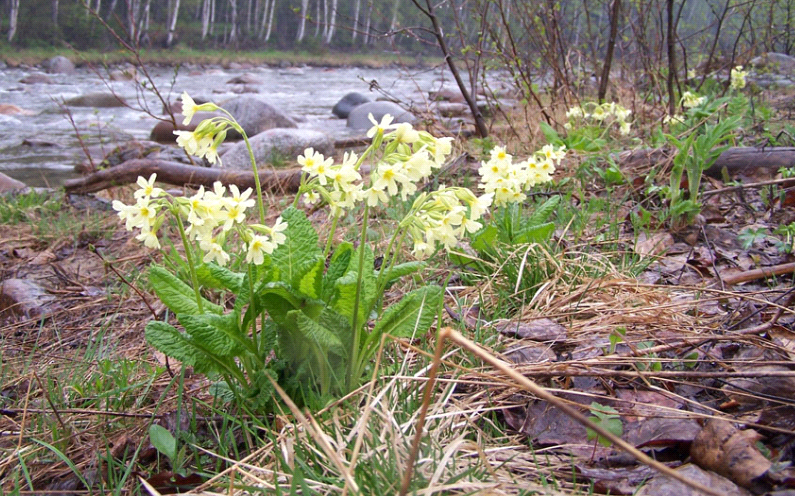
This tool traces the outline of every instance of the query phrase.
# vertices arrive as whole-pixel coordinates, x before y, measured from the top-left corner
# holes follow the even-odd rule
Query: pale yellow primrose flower
[[[368,113],[368,119],[375,125],[369,129],[366,135],[369,138],[373,138],[379,134],[383,134],[386,130],[392,127],[391,124],[394,118],[392,115],[387,114],[383,116],[380,122],[381,123],[377,122],[372,113]]]
[[[159,188],[154,187],[154,183],[156,178],[156,173],[153,173],[150,177],[148,181],[141,176],[138,177],[137,181],[138,187],[142,188],[134,192],[134,197],[137,199],[143,197],[152,198],[156,198],[162,194],[163,190]]]
[[[256,265],[261,265],[264,261],[264,254],[271,254],[277,245],[266,236],[258,235],[254,235],[248,246],[247,254],[245,259],[247,263],[253,263]]]
[[[304,155],[300,155],[297,159],[298,163],[302,166],[302,171],[318,177],[319,184],[326,186],[329,172],[329,168],[333,163],[333,159],[331,158],[326,159],[322,154],[310,147],[304,150]]]
[[[742,66],[739,65],[731,70],[731,88],[734,90],[740,90],[746,86],[746,80],[747,72],[742,70]]]
[[[686,108],[693,108],[701,105],[706,99],[706,97],[700,97],[696,94],[689,91],[685,91],[682,95],[681,101],[683,106]]]
[[[188,94],[187,92],[183,92],[181,96],[182,106],[182,113],[185,118],[183,120],[183,125],[189,125],[193,117],[199,106],[195,102]]]

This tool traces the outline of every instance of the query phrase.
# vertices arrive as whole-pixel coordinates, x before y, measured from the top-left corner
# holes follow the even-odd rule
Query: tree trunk
[[[338,0],[332,0],[331,10],[330,17],[326,39],[326,44],[331,44],[332,39],[335,27],[337,7],[338,7]]]
[[[151,0],[146,0],[142,14],[139,22],[138,33],[138,39],[139,43],[148,44],[149,37],[148,36],[149,25],[150,25]]]
[[[371,21],[373,5],[373,0],[368,0],[368,3],[366,15],[364,32],[363,39],[363,44],[366,46],[370,43],[370,33]]]
[[[668,64],[667,87],[669,100],[668,104],[669,115],[674,116],[676,109],[676,96],[674,92],[674,79],[676,71],[674,30],[674,0],[667,0],[667,34]]]
[[[359,28],[359,16],[361,0],[355,0],[354,11],[353,27],[352,32],[352,41],[355,41],[356,39]]]
[[[613,0],[612,12],[610,22],[610,30],[606,54],[598,92],[598,102],[601,103],[605,100],[609,78],[616,39],[617,35],[621,4],[621,0]]]
[[[391,22],[390,25],[390,33],[394,32],[397,26],[397,22],[399,5],[399,0],[394,0],[394,2]]]
[[[179,8],[180,4],[180,0],[174,0],[174,6],[170,17],[167,36],[166,43],[167,48],[171,47],[174,37],[174,32],[177,24]],[[147,9],[148,7],[148,1],[147,3]]]
[[[228,0],[231,8],[230,19],[230,25],[229,42],[234,43],[237,41],[238,34],[237,29],[237,0]]]
[[[110,21],[116,8],[118,0],[111,0],[110,6],[105,19],[107,23],[108,22]]]
[[[273,22],[276,4],[276,0],[271,0],[271,6],[268,21],[267,31],[265,37],[266,43],[270,38],[272,31]]]
[[[205,39],[209,31],[210,20],[211,8],[211,2],[214,0],[203,0],[202,7],[202,13],[201,17],[202,21],[202,39]]]
[[[307,9],[308,11],[308,6],[309,0],[301,0],[301,6],[300,21],[296,41],[301,42],[305,35],[306,20],[308,14]]]
[[[53,33],[57,32],[58,24],[59,2],[59,0],[52,0],[51,4],[52,6],[51,13],[51,17],[53,29]]]
[[[14,37],[17,30],[17,25],[19,10],[19,0],[11,0],[10,3],[9,26],[9,30],[7,38],[10,43]]]

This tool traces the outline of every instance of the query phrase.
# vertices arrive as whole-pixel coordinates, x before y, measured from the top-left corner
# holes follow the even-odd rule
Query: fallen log
[[[236,170],[199,167],[175,162],[153,159],[132,159],[113,167],[101,170],[86,176],[66,181],[64,185],[66,193],[75,194],[83,194],[95,192],[111,187],[134,183],[139,176],[149,177],[153,173],[157,173],[157,181],[178,186],[189,185],[211,187],[214,182],[219,181],[224,184],[234,184],[242,189],[255,186],[253,172]],[[258,172],[262,190],[282,194],[297,192],[300,185],[301,169],[282,169],[280,170],[263,170]]]
[[[765,175],[774,176],[780,168],[795,167],[795,147],[731,147],[724,151],[718,158],[713,165],[704,171],[706,175],[718,179],[722,179],[722,170],[725,168],[729,176],[744,176],[757,175],[761,172]],[[676,154],[674,149],[656,148],[658,149],[640,149],[623,152],[618,155],[623,168],[632,168],[640,166],[651,166],[660,164],[672,158]]]

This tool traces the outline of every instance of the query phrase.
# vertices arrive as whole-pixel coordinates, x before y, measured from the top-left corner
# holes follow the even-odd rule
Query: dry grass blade
[[[438,339],[443,342],[448,339],[465,348],[515,381],[517,387],[529,391],[534,395],[554,405],[573,419],[587,428],[591,429],[634,457],[639,461],[695,489],[714,496],[722,495],[712,489],[692,481],[661,463],[651,458],[619,437],[591,421],[584,415],[577,410],[569,406],[567,402],[563,401],[517,372],[506,363],[498,359],[451,328],[445,328],[440,331]]]

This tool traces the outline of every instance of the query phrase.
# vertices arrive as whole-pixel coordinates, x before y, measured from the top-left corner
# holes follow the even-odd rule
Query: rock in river
[[[276,161],[293,160],[299,155],[303,154],[304,150],[310,147],[327,156],[334,153],[334,141],[330,136],[320,131],[308,129],[293,129],[278,128],[265,131],[251,138],[250,141],[257,165],[270,164]],[[231,169],[246,170],[251,170],[251,166],[248,152],[245,143],[241,142],[222,155],[223,167]]]
[[[66,100],[65,104],[69,106],[80,107],[106,108],[115,107],[122,107],[127,105],[123,98],[117,95],[110,93],[87,93],[89,94],[82,95]]]
[[[75,65],[67,57],[59,55],[52,58],[45,62],[44,66],[47,72],[55,74],[72,74],[75,70]]]
[[[395,103],[384,101],[375,101],[360,105],[353,109],[349,115],[347,121],[347,127],[362,130],[371,128],[374,124],[369,120],[368,115],[372,114],[376,121],[380,122],[383,117],[387,114],[394,116],[393,123],[399,123],[406,122],[411,123],[415,122],[415,116]]]
[[[370,102],[372,100],[365,95],[357,92],[349,92],[333,106],[332,113],[340,119],[347,118],[352,110],[359,105]]]
[[[231,99],[219,105],[233,115],[250,138],[266,130],[276,128],[297,128],[295,121],[282,112],[271,105],[255,97],[249,96],[242,96]],[[173,135],[174,127],[169,121],[161,121],[155,126],[150,135],[151,140],[163,143],[172,142],[177,138]],[[192,120],[188,126],[182,126],[182,115],[177,113],[177,129],[193,131],[202,120],[222,114],[218,113],[200,112],[195,114]],[[242,138],[238,133],[230,129],[226,138],[232,140]]]

